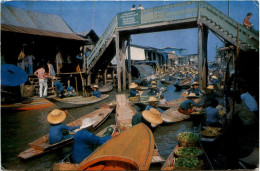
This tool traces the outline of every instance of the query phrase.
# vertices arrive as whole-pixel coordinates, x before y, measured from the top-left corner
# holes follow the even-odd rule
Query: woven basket
[[[198,140],[194,141],[188,140],[179,139],[178,137],[178,142],[181,148],[182,147],[188,147],[197,146],[198,144]]]
[[[196,168],[182,167],[178,166],[174,166],[174,169],[172,170],[201,170],[201,169],[203,165],[203,160],[200,160],[200,166],[199,166]]]
[[[197,157],[202,155],[203,153],[204,155],[204,151],[200,148],[198,147],[194,147],[196,148],[202,152],[202,153],[195,155],[182,155],[175,153],[180,149],[185,147],[178,147],[174,152],[175,155],[179,157]]]

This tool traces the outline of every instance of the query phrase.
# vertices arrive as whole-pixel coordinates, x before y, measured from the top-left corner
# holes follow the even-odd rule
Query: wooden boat
[[[179,108],[171,108],[167,110],[162,114],[162,118],[165,123],[172,123],[182,121],[187,119],[191,117],[189,115],[185,115],[179,112],[178,109]]]
[[[175,89],[186,89],[190,88],[190,82],[192,78],[188,78],[184,80],[183,80],[179,86],[178,82],[175,84],[173,85],[177,88]]]
[[[47,134],[43,136],[30,143],[29,142],[30,148],[22,152],[18,155],[19,158],[26,159],[45,153],[50,151],[67,144],[71,143],[73,140],[73,138],[67,139],[52,145],[48,143],[49,139],[49,134]],[[93,124],[93,129],[95,129],[103,123],[108,117],[111,113],[113,109],[102,109],[102,108],[94,111],[78,119],[67,124],[69,126],[75,126],[79,125],[77,123],[81,124],[83,119],[88,118],[90,118],[95,121],[94,126]]]
[[[103,94],[102,93],[101,98],[98,98],[94,96],[88,97],[73,98],[59,99],[50,99],[48,98],[49,101],[53,103],[61,109],[67,109],[81,107],[92,104],[99,102],[109,97],[109,95]]]
[[[124,131],[132,127],[132,118],[137,112],[128,102],[127,98],[126,98],[125,94],[120,94],[116,96],[117,103],[116,112],[115,118],[117,127],[120,132]],[[160,155],[158,151],[158,148],[155,146],[152,162],[153,163],[158,163],[164,161],[165,161]]]
[[[186,97],[183,97],[175,100],[169,101],[168,100],[167,105],[160,105],[159,103],[158,107],[173,108],[173,107],[178,109],[181,103],[185,100],[186,100]]]
[[[104,95],[103,94],[101,98],[92,97],[88,97],[84,98],[82,96],[68,97],[61,99],[56,97],[43,99],[44,98],[29,99],[19,103],[9,104],[2,104],[1,107],[2,110],[32,110],[50,107],[55,106],[55,105],[61,108],[62,109],[67,109],[72,108],[79,107],[91,104],[96,103],[105,99],[110,95]]]
[[[74,164],[71,157],[72,157],[72,153],[69,154],[69,155],[60,162],[58,163],[54,163],[53,166],[52,170],[75,170],[78,165],[79,164]],[[116,132],[116,125],[111,125],[107,127],[96,134],[96,136],[98,136],[102,137],[106,131],[108,127],[112,127],[114,130],[112,134]]]
[[[105,143],[89,156],[79,164],[73,168],[69,168],[69,170],[148,170],[150,166],[152,159],[153,150],[154,144],[154,139],[153,134],[149,128],[144,124],[141,123],[123,132],[118,136],[113,138]],[[52,170],[61,170],[56,168]]]
[[[113,87],[112,82],[108,82],[107,84],[99,88],[99,90],[102,94],[105,93],[109,92],[109,91],[113,90]]]

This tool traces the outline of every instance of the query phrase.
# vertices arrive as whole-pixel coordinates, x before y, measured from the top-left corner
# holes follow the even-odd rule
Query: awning
[[[52,37],[59,38],[68,39],[72,40],[85,41],[83,38],[75,34],[69,33],[65,33],[49,31],[43,30],[32,28],[18,26],[3,24],[1,24],[1,31],[13,32],[27,34],[42,36]]]

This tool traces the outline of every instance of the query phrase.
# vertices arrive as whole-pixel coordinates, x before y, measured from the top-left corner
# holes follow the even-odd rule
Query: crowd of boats
[[[219,139],[225,132],[225,130],[228,126],[228,121],[231,116],[226,110],[223,104],[217,106],[218,111],[223,117],[222,126],[218,127],[210,126],[204,123],[205,107],[209,106],[205,102],[205,97],[208,91],[218,90],[219,95],[219,99],[222,99],[221,94],[223,75],[222,71],[218,69],[211,70],[209,76],[209,84],[208,89],[201,91],[197,96],[194,92],[188,93],[190,89],[185,91],[180,98],[171,101],[167,101],[161,96],[169,84],[173,84],[177,89],[188,88],[198,84],[198,72],[195,67],[179,66],[171,69],[158,73],[157,78],[151,80],[147,80],[148,84],[140,85],[134,82],[129,85],[130,95],[126,94],[116,94],[116,100],[100,105],[99,109],[85,114],[80,118],[76,120],[66,111],[67,116],[71,117],[74,121],[67,124],[67,126],[77,126],[82,124],[86,118],[93,121],[91,132],[100,126],[109,116],[116,109],[115,120],[116,125],[111,125],[95,135],[100,137],[104,136],[108,129],[113,128],[111,133],[120,132],[120,135],[114,137],[99,147],[91,154],[80,163],[74,164],[71,155],[67,156],[59,163],[53,164],[53,170],[74,170],[78,169],[85,170],[148,170],[151,163],[164,163],[161,170],[191,169],[213,169],[210,161],[200,142],[213,142]],[[183,121],[188,119],[199,121],[201,132],[183,132],[178,135],[178,143],[166,161],[160,156],[159,151],[154,139],[153,133],[158,125],[171,124]],[[41,99],[32,102],[6,106],[5,107],[20,110],[36,109],[42,107],[50,107],[50,104],[58,106],[62,110],[70,108],[83,106],[100,101],[108,97],[106,94],[102,94],[101,98],[91,97],[84,98],[79,96],[60,99],[59,98]],[[29,143],[29,148],[18,155],[18,157],[25,160],[45,153],[73,142],[73,136],[54,144],[49,144],[49,134],[47,134]],[[180,109],[180,105],[189,98],[194,97],[194,102],[204,107],[192,106],[192,112],[184,114]],[[135,105],[142,109],[136,112]],[[23,106],[30,104],[29,109]],[[111,90],[110,86],[106,89]]]

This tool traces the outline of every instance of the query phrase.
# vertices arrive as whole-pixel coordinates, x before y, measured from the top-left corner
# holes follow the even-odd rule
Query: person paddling
[[[68,134],[68,131],[72,131],[80,127],[81,126],[71,127],[66,125],[62,123],[66,118],[66,114],[69,112],[67,110],[65,111],[57,109],[54,109],[53,111],[48,114],[47,119],[50,124],[49,133],[49,142],[50,144],[54,144],[59,142],[63,140],[69,139],[70,138],[74,136],[70,134]]]
[[[187,99],[180,104],[178,111],[183,114],[191,114],[193,111],[192,107],[193,109],[193,105],[194,106],[202,107],[204,105],[201,105],[197,103],[196,103],[193,101],[199,97],[194,93],[190,93],[187,97]]]
[[[95,85],[92,87],[93,91],[93,96],[96,96],[97,98],[101,98],[101,92],[97,89],[99,88],[98,85]]]

